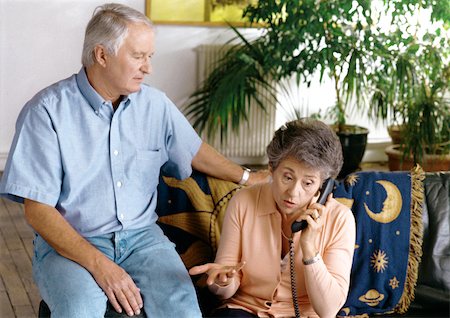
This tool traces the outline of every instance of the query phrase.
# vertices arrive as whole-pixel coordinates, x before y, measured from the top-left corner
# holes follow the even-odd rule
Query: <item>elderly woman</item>
[[[294,302],[298,304],[300,317],[335,317],[347,298],[356,231],[354,218],[350,210],[329,195],[325,205],[317,203],[323,181],[328,178],[337,176],[343,162],[340,142],[332,130],[325,123],[310,119],[302,119],[287,123],[277,130],[267,149],[269,168],[272,177],[270,182],[252,186],[241,190],[230,200],[224,220],[222,234],[215,262],[191,268],[191,275],[207,273],[209,289],[224,301],[222,306],[214,313],[214,317],[295,317]],[[293,300],[291,285],[289,238],[293,240],[295,287],[294,293],[297,297]],[[309,226],[300,232],[292,233],[291,228],[292,222],[305,220]]]

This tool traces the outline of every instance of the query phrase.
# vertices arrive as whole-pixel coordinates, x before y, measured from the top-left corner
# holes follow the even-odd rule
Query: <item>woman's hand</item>
[[[206,281],[207,285],[211,285],[215,283],[218,285],[223,287],[228,285],[231,281],[234,276],[245,266],[245,262],[241,262],[234,266],[230,266],[213,263],[208,263],[203,265],[197,266],[192,267],[189,271],[189,275],[196,275],[200,274],[207,273],[208,277]]]
[[[308,227],[302,231],[302,234],[300,240],[300,244],[303,254],[303,258],[306,259],[314,257],[317,253],[319,248],[319,235],[322,230],[324,224],[323,221],[325,218],[327,211],[326,204],[324,205],[315,202],[310,204],[306,210],[298,220],[306,220],[308,224]],[[333,194],[331,193],[327,198],[327,202],[333,199]]]

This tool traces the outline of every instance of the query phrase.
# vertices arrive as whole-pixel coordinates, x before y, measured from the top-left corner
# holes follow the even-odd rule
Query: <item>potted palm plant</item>
[[[322,82],[326,79],[330,79],[334,85],[335,104],[327,113],[341,139],[344,153],[344,165],[341,176],[357,169],[364,153],[368,132],[367,128],[347,124],[349,112],[355,108],[361,111],[367,111],[367,93],[377,71],[377,63],[379,56],[386,53],[383,33],[378,25],[378,20],[382,11],[367,0],[314,1],[272,0],[260,0],[256,3],[248,5],[244,12],[244,17],[252,24],[263,25],[262,35],[250,41],[244,38],[238,30],[233,27],[240,44],[233,47],[218,64],[216,68],[203,84],[192,96],[185,108],[194,125],[200,132],[205,130],[211,136],[219,132],[223,137],[228,129],[237,129],[242,120],[246,120],[250,100],[254,100],[263,110],[265,106],[264,96],[260,95],[256,88],[258,84],[266,88],[275,99],[284,92],[288,91],[283,85],[287,79],[295,78],[297,84],[304,83],[309,86],[313,81]],[[397,15],[413,8],[402,5],[404,1],[396,1]],[[356,135],[356,145],[350,140]],[[391,3],[387,0],[380,3]]]
[[[407,170],[417,163],[421,164],[426,171],[450,170],[450,101],[449,97],[450,71],[450,43],[448,38],[442,30],[438,28],[431,33],[425,32],[421,35],[416,32],[405,33],[398,30],[385,39],[386,54],[381,60],[379,71],[372,78],[375,88],[370,105],[370,113],[372,118],[395,122],[396,127],[400,127],[401,138],[386,149],[389,160],[389,170]],[[447,13],[450,9],[450,4],[447,3]]]
[[[194,125],[200,132],[206,130],[209,136],[219,133],[224,137],[229,127],[237,129],[241,121],[246,119],[250,99],[262,108],[266,107],[264,97],[256,90],[256,85],[262,85],[269,93],[272,99],[287,91],[283,85],[287,79],[295,77],[297,84],[304,83],[308,85],[317,78],[321,82],[328,77],[334,82],[335,105],[329,113],[337,133],[340,135],[345,155],[343,174],[356,170],[363,156],[367,139],[368,130],[362,127],[346,125],[349,108],[353,105],[360,105],[365,82],[364,64],[370,61],[369,44],[370,28],[365,27],[371,23],[371,8],[367,1],[281,1],[261,0],[254,4],[250,4],[244,11],[245,18],[253,24],[263,25],[264,31],[261,36],[251,41],[246,40],[237,29],[233,28],[240,42],[227,53],[201,87],[192,95],[186,110]],[[358,146],[348,142],[356,134]]]

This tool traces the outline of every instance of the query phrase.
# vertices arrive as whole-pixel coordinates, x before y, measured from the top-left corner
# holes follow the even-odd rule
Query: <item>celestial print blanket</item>
[[[346,303],[339,313],[338,317],[368,317],[376,314],[405,313],[414,297],[414,292],[422,250],[422,219],[423,187],[424,171],[418,166],[409,172],[360,172],[349,175],[342,181],[337,184],[333,192],[336,199],[350,208],[355,216],[357,232],[350,284],[350,289]]]
[[[159,217],[158,222],[160,226],[172,242],[176,243],[176,248],[187,268],[214,261],[215,255],[220,237],[223,219],[228,202],[236,191],[243,187],[235,183],[221,180],[206,175],[194,170],[190,177],[182,181],[162,175],[158,188],[158,202],[156,210]]]

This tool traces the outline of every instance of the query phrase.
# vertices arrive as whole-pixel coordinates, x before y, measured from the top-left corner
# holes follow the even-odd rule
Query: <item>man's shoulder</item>
[[[61,80],[50,85],[44,88],[34,95],[30,100],[28,104],[32,107],[36,107],[38,108],[44,105],[48,105],[55,101],[60,101],[69,96],[74,96],[80,93],[76,82],[76,78],[75,73],[69,77]]]

